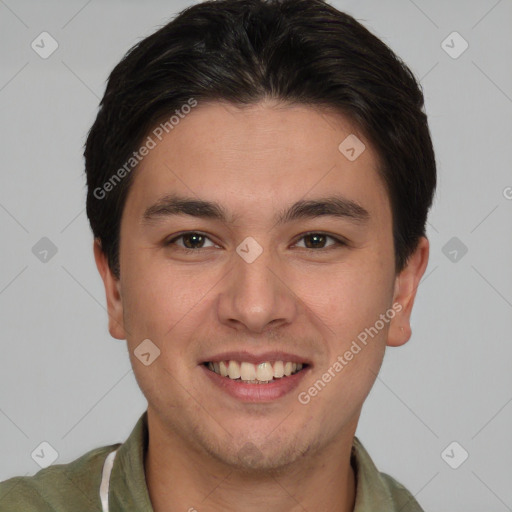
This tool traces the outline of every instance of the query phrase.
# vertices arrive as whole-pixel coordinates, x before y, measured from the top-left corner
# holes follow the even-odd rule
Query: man
[[[415,498],[391,476],[379,472],[355,433],[361,410],[380,369],[386,346],[402,346],[411,336],[410,317],[417,289],[428,262],[429,246],[424,229],[436,184],[435,160],[420,88],[411,72],[389,48],[348,15],[319,0],[219,0],[195,5],[133,48],[112,71],[99,113],[86,142],[87,212],[95,238],[94,256],[105,287],[111,336],[127,341],[133,372],[149,404],[126,443],[98,448],[69,464],[52,466],[31,477],[16,477],[0,484],[0,511],[256,511],[422,511]]]

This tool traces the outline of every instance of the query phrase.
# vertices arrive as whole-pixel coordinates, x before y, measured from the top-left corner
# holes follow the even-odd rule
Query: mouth
[[[209,357],[199,365],[210,382],[219,390],[242,402],[260,403],[273,401],[291,393],[312,369],[312,363],[298,356],[282,352],[272,352],[256,355],[244,351],[240,352],[231,352]]]
[[[309,365],[306,363],[298,363],[290,361],[279,360],[273,361],[265,361],[257,364],[247,361],[240,361],[232,360],[210,361],[202,363],[210,371],[224,378],[249,384],[268,384],[280,379],[285,379],[298,373],[306,369]]]

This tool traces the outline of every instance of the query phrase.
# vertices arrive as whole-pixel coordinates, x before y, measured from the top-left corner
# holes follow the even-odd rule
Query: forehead
[[[225,204],[233,214],[261,219],[265,212],[295,201],[339,193],[356,202],[366,205],[375,215],[389,213],[389,204],[384,185],[377,171],[378,157],[369,143],[349,121],[340,114],[303,105],[290,105],[267,101],[241,108],[225,102],[201,103],[170,129],[149,132],[155,145],[142,160],[135,172],[125,208],[137,211],[139,218],[147,207],[168,193],[180,193]]]

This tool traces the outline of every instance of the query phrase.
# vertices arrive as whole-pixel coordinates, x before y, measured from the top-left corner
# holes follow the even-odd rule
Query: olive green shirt
[[[102,502],[100,498],[100,489],[106,457],[117,448],[109,480],[108,475],[102,479],[109,482],[108,501],[108,512],[153,512],[145,480],[144,459],[148,444],[147,410],[139,419],[126,442],[98,448],[88,452],[71,463],[54,465],[41,470],[35,476],[15,477],[0,483],[0,512],[102,512]],[[369,455],[357,437],[354,437],[351,459],[352,466],[355,470],[357,488],[354,512],[423,512],[414,497],[400,484],[390,476],[377,470]],[[201,512],[200,504],[191,504],[191,508]]]

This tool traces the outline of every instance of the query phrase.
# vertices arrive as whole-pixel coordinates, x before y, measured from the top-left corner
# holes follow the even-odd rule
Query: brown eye
[[[305,243],[305,248],[312,249],[324,249],[335,246],[346,245],[345,243],[338,239],[332,236],[322,233],[311,232],[313,233],[308,233],[302,236],[300,240],[304,239],[310,241]],[[326,246],[327,239],[334,240],[334,243]]]
[[[176,245],[186,250],[194,251],[205,248],[204,245],[205,241],[210,239],[208,237],[200,233],[196,232],[188,232],[180,235],[168,241],[165,245]],[[183,244],[177,244],[176,242],[181,239],[183,240]]]
[[[190,249],[198,248],[198,244],[201,248],[204,243],[205,237],[200,234],[192,233],[190,234],[186,234],[181,237],[182,239],[183,237],[184,244],[186,248],[192,248]]]

